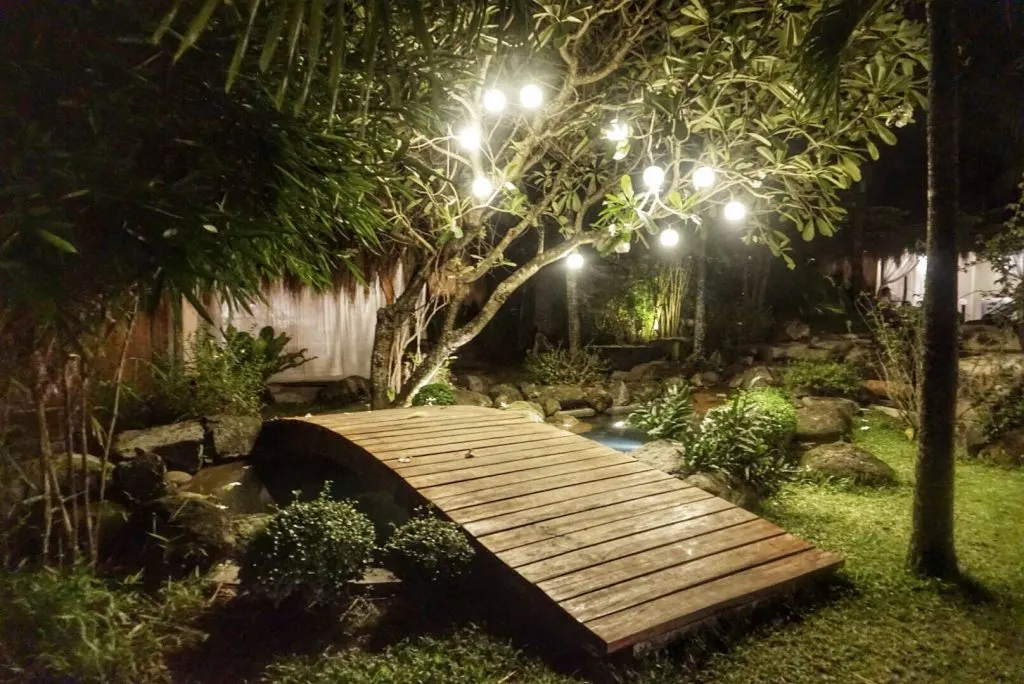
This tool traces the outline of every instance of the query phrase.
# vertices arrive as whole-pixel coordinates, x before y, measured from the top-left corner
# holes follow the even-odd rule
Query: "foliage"
[[[990,398],[985,407],[983,429],[984,434],[988,442],[995,441],[1007,433],[1024,427],[1024,383],[1019,380],[1008,390]]]
[[[475,552],[464,532],[454,523],[428,515],[420,515],[395,528],[384,548],[386,564],[402,579],[414,583],[434,584],[456,579],[467,572]]]
[[[65,573],[46,571],[22,571],[0,574],[0,602],[5,607],[0,613],[0,680],[24,682],[64,681],[131,684],[169,682],[170,676],[164,663],[164,655],[202,640],[203,635],[188,624],[206,603],[197,583],[172,583],[155,596],[145,595],[129,582],[122,586],[110,586],[79,568]]]
[[[877,374],[885,383],[890,398],[896,405],[902,421],[912,436],[917,432],[920,402],[919,387],[919,372],[923,356],[921,310],[915,307],[896,307],[863,300],[858,302],[858,308],[871,333],[874,345],[873,358]]]
[[[260,531],[253,535],[243,556],[240,575],[243,588],[253,595],[268,599],[277,604],[292,597],[300,599],[308,605],[329,604],[345,596],[347,582],[360,578],[371,561],[375,546],[375,533],[371,521],[350,502],[330,500],[326,486],[318,498],[307,502],[296,502],[275,514]]]
[[[776,321],[771,307],[754,301],[742,295],[716,302],[711,306],[707,335],[713,346],[720,349],[745,350],[754,345],[765,342],[770,336],[775,326]]]
[[[670,387],[662,396],[644,404],[629,416],[628,421],[631,425],[643,431],[650,436],[657,439],[674,439],[687,443],[692,436],[695,428],[692,395],[691,388],[687,385]]]
[[[1020,197],[1008,206],[1011,215],[1003,228],[981,245],[979,255],[981,259],[990,263],[994,271],[1000,275],[997,281],[1002,295],[1011,298],[1012,304],[1011,321],[1018,325],[1024,323],[1024,274],[1021,270],[1020,254],[1024,251],[1024,179],[1019,185]]]
[[[153,363],[153,389],[147,402],[152,414],[149,418],[154,422],[204,417],[215,414],[257,415],[261,407],[265,388],[265,366],[263,360],[248,354],[245,348],[223,344],[210,331],[198,331],[188,341],[185,359],[167,359]]]
[[[809,391],[818,396],[854,397],[859,389],[859,379],[856,369],[851,365],[845,363],[830,361],[796,361],[785,370],[784,385],[790,392]]]
[[[285,349],[292,338],[286,333],[275,334],[273,326],[263,326],[255,337],[251,332],[237,330],[232,324],[223,331],[225,351],[233,358],[243,365],[260,367],[264,381],[277,374],[301,366],[313,359],[306,356],[307,349],[285,353]]]
[[[536,353],[528,353],[524,362],[524,368],[533,381],[545,385],[561,384],[582,385],[594,383],[602,379],[607,372],[608,365],[598,352],[587,349],[572,351],[559,348],[553,350]]]
[[[453,389],[449,384],[439,383],[431,383],[421,388],[413,398],[412,405],[416,406],[449,405],[455,405],[456,402]]]
[[[653,278],[629,279],[629,280],[615,289],[613,294],[605,300],[597,311],[595,317],[595,324],[599,332],[610,336],[617,344],[644,342],[654,339],[658,320],[655,286]]]
[[[719,471],[749,483],[763,495],[773,494],[793,470],[789,450],[796,426],[796,412],[785,396],[773,390],[752,390],[739,393],[726,405],[710,409],[705,415],[695,436],[686,445],[684,456],[686,469],[691,472]]]

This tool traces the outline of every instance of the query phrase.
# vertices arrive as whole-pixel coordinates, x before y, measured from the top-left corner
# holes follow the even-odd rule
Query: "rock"
[[[240,462],[232,462],[221,465],[204,468],[197,473],[183,490],[189,492],[209,497],[216,502],[226,507],[230,514],[254,514],[267,512],[273,504],[273,499],[250,465]]]
[[[787,351],[787,358],[798,361],[806,361],[821,362],[831,360],[832,354],[828,349],[816,348],[806,345],[790,345]]]
[[[489,388],[489,384],[483,376],[471,374],[468,374],[461,377],[460,382],[461,386],[472,392],[480,394],[486,394]]]
[[[796,440],[802,442],[829,443],[838,441],[849,435],[851,427],[851,421],[841,409],[828,405],[820,404],[815,406],[805,406],[797,410],[797,417]]]
[[[275,404],[306,404],[315,402],[319,394],[320,388],[313,386],[269,384],[268,390]]]
[[[171,486],[180,488],[188,484],[192,479],[192,475],[182,471],[167,471],[164,477],[166,483]]]
[[[754,366],[744,371],[735,377],[730,381],[729,386],[734,389],[752,389],[763,387],[777,386],[780,382],[778,375],[772,370],[764,366]]]
[[[558,401],[562,409],[571,408],[578,408],[586,406],[586,393],[583,387],[571,385],[552,385],[539,388],[539,398],[542,404],[544,399],[553,399]]]
[[[699,388],[704,386],[703,378],[701,373],[694,373],[690,378],[689,383],[691,386]]]
[[[843,357],[843,362],[860,369],[870,369],[874,363],[874,357],[869,347],[855,346]]]
[[[612,407],[629,406],[632,400],[629,388],[623,380],[615,380],[609,383],[608,390],[612,398]]]
[[[678,366],[672,362],[661,360],[657,360],[640,364],[630,369],[627,373],[625,379],[627,381],[636,382],[657,380],[671,376],[678,372]]]
[[[970,456],[975,456],[986,446],[987,440],[984,417],[979,410],[973,407],[968,407],[959,402],[956,410],[957,422],[956,429],[960,444]]]
[[[866,380],[860,383],[860,388],[873,398],[882,400],[886,400],[890,399],[890,394],[889,385],[886,381],[880,380]]]
[[[597,413],[595,409],[588,407],[573,409],[564,409],[559,411],[554,415],[564,415],[571,416],[575,418],[591,418],[597,415]]]
[[[238,515],[231,518],[230,522],[231,530],[236,542],[234,552],[235,557],[240,557],[244,552],[245,548],[255,535],[263,529],[269,521],[273,518],[273,514],[267,513],[259,514]]]
[[[212,457],[216,460],[221,461],[232,460],[246,457],[250,454],[263,426],[263,420],[257,416],[238,416],[216,415],[209,417],[203,422],[207,436],[206,444],[212,448]]]
[[[530,401],[536,400],[539,396],[539,387],[535,383],[527,382],[523,382],[519,384],[519,390],[526,399]]]
[[[168,492],[168,484],[166,480],[167,469],[163,459],[154,453],[141,451],[133,457],[118,463],[114,470],[112,481],[112,495],[120,502],[133,509],[165,496]]]
[[[522,400],[523,397],[518,388],[507,384],[500,384],[491,388],[488,393],[495,406],[501,408],[509,404]]]
[[[614,399],[611,393],[600,387],[590,387],[585,389],[585,396],[584,400],[588,406],[598,413],[604,412],[614,404]]]
[[[662,384],[664,390],[675,389],[679,389],[690,384],[686,379],[680,376],[672,376],[665,379]]]
[[[684,478],[685,482],[747,510],[754,511],[758,510],[760,504],[758,495],[752,486],[730,475],[717,471],[694,473]]]
[[[562,412],[558,412],[547,419],[547,423],[564,430],[573,431],[579,423],[578,419]]]
[[[196,569],[204,571],[233,552],[236,540],[232,532],[229,518],[223,507],[198,495],[181,493],[169,495],[151,502],[133,514],[131,524],[136,533],[146,559],[147,568],[161,577],[168,573],[176,576],[189,573]]]
[[[537,419],[533,422],[543,422],[546,414],[543,407],[539,404],[535,402],[519,400],[511,403],[505,406],[505,410],[516,411]]]
[[[798,320],[791,320],[785,324],[783,331],[787,338],[794,341],[806,339],[810,337],[810,327],[809,325]]]
[[[1024,377],[1024,355],[1014,354],[989,353],[959,359],[960,388],[964,392],[969,393],[973,392],[988,395],[1008,388]]]
[[[371,383],[367,378],[357,375],[353,375],[331,383],[321,388],[317,395],[317,402],[340,405],[366,401],[370,399]]]
[[[812,339],[812,348],[821,349],[828,351],[831,358],[842,358],[854,348],[854,342],[849,339],[842,338],[838,339]]]
[[[994,442],[983,447],[978,453],[979,458],[992,464],[1006,466],[1024,466],[1024,429],[1017,429],[1006,432]]]
[[[460,388],[454,388],[453,391],[456,405],[487,407],[492,407],[492,400],[484,394]]]
[[[38,457],[17,462],[25,478],[16,475],[10,471],[10,478],[0,478],[0,520],[6,520],[13,509],[38,493],[38,484],[40,480],[40,471]],[[101,459],[94,456],[75,453],[71,455],[71,467],[76,485],[75,489],[81,491],[81,473],[85,464],[88,489],[94,502],[99,499],[100,482],[104,468]],[[59,489],[64,496],[72,495],[71,479],[68,475],[68,460],[66,454],[55,454],[53,463]],[[108,463],[106,469],[109,479],[112,479],[113,464]]]
[[[551,416],[560,411],[561,407],[560,403],[555,399],[547,396],[537,398],[539,403],[545,416]]]
[[[803,470],[813,477],[825,479],[831,478],[847,480],[859,485],[872,486],[884,486],[896,484],[896,473],[890,466],[859,446],[842,442],[819,445],[805,453],[801,459],[800,465]]]
[[[961,333],[961,347],[964,352],[970,354],[997,352],[1021,352],[1022,350],[1020,338],[1014,329],[978,323],[969,323],[962,326]]]
[[[828,397],[805,396],[801,400],[804,406],[812,408],[817,407],[829,407],[837,411],[845,417],[847,421],[852,421],[853,417],[857,414],[859,407],[857,403],[849,399]]]
[[[161,457],[170,469],[194,473],[199,469],[202,459],[209,456],[204,450],[205,432],[200,421],[193,420],[140,430],[131,430],[123,432],[115,438],[114,453],[121,459],[132,459],[137,452],[154,453]]]
[[[634,404],[643,404],[659,397],[664,393],[664,389],[660,381],[649,381],[645,382],[633,382],[628,384],[629,393]]]
[[[719,385],[722,381],[721,375],[714,371],[706,371],[700,374],[700,378],[703,386],[708,387],[713,387]],[[750,364],[742,364],[746,366]]]
[[[898,409],[888,406],[878,404],[870,405],[870,409],[881,413],[891,418],[898,420],[902,420],[902,415]]]
[[[630,452],[631,456],[652,467],[667,473],[674,473],[680,470],[684,465],[683,460],[684,453],[682,444],[669,440],[656,440],[645,444]]]

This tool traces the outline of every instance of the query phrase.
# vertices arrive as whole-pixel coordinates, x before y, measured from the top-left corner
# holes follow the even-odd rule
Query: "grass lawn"
[[[847,558],[841,581],[812,606],[780,607],[745,629],[688,641],[665,653],[587,676],[553,669],[542,660],[511,647],[482,628],[456,627],[427,635],[414,635],[382,647],[350,649],[333,654],[282,658],[263,672],[263,681],[284,683],[317,682],[420,684],[569,684],[597,679],[634,684],[697,682],[721,684],[843,682],[866,684],[898,682],[1024,682],[1024,473],[976,464],[957,464],[957,546],[962,567],[985,591],[967,591],[911,578],[902,569],[909,536],[913,447],[886,418],[873,413],[856,428],[856,440],[895,467],[901,479],[900,487],[879,491],[851,490],[836,486],[792,484],[767,506],[766,516],[791,531]]]

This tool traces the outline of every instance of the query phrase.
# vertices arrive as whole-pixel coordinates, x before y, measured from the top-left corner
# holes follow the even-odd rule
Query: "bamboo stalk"
[[[69,368],[72,362],[69,358],[63,365],[62,373],[63,385],[65,440],[65,450],[68,485],[70,496],[70,526],[69,542],[72,563],[76,561],[79,548],[78,535],[80,522],[78,500],[79,490],[78,479],[73,460],[75,434],[73,417],[72,384]],[[87,488],[87,477],[83,477],[81,481],[82,486]],[[83,445],[83,462],[85,459],[85,451]]]
[[[39,487],[42,494],[44,524],[40,552],[40,563],[45,566],[49,564],[50,558],[52,528],[53,522],[52,493],[48,474],[49,462],[52,455],[45,403],[45,363],[42,350],[37,348],[32,354],[32,371],[33,375],[32,390],[36,413],[38,433],[39,457]]]

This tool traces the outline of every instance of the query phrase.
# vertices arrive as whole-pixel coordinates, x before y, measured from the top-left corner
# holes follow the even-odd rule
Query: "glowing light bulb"
[[[654,191],[658,190],[663,184],[665,177],[665,172],[660,166],[648,166],[643,173],[643,179],[644,183],[649,190]]]
[[[483,107],[489,112],[494,113],[498,113],[504,110],[507,101],[504,93],[500,89],[493,88],[486,91],[483,96]]]
[[[620,142],[625,140],[628,138],[630,130],[628,124],[620,122],[615,118],[605,132],[605,138],[610,141],[615,142]]]
[[[631,248],[631,243],[627,241],[617,242],[614,248],[614,252],[621,254],[629,253]]]
[[[661,232],[659,236],[659,243],[664,247],[668,248],[675,247],[680,242],[680,235],[674,228],[667,228]]]
[[[523,87],[520,92],[520,104],[527,109],[536,109],[540,107],[543,102],[543,92],[540,87],[534,84],[528,84]]]
[[[474,196],[479,199],[486,199],[493,193],[493,185],[491,181],[485,177],[478,177],[473,180],[471,187],[471,191]]]
[[[461,147],[468,150],[474,150],[479,149],[482,141],[482,132],[478,125],[468,124],[461,128],[456,137]]]
[[[623,429],[627,426],[625,421],[615,421],[617,422],[613,423],[613,427],[617,429]]]
[[[716,180],[716,175],[713,169],[707,166],[701,166],[694,171],[692,179],[696,189],[705,189],[713,186]]]
[[[737,200],[732,200],[727,203],[724,208],[723,213],[725,219],[732,222],[737,222],[743,220],[747,214],[747,207],[741,202]]]
[[[585,263],[583,256],[577,252],[571,252],[566,258],[566,263],[569,268],[575,270],[581,269]]]

